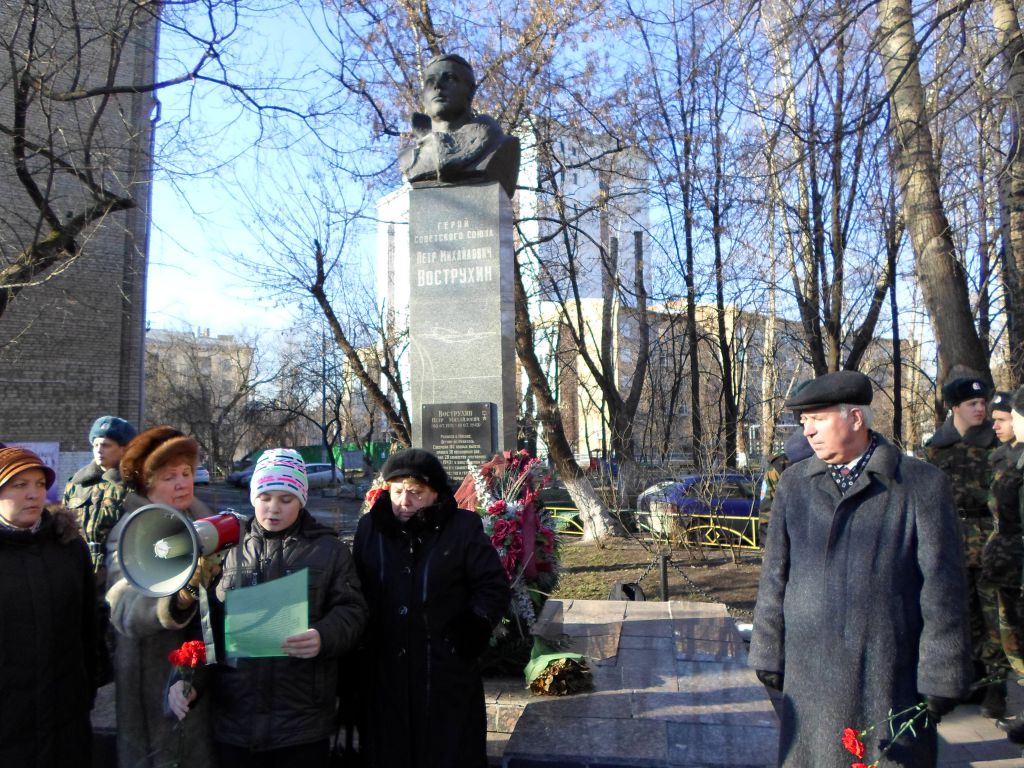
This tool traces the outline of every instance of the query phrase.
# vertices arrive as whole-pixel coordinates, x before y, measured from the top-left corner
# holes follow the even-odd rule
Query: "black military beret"
[[[826,408],[842,404],[859,405],[868,405],[872,402],[873,392],[870,379],[860,372],[846,370],[826,374],[815,378],[802,387],[785,403],[785,407],[798,411],[819,408]]]
[[[997,391],[992,396],[989,406],[990,413],[996,411],[1008,412],[1012,411],[1012,393],[1001,391]]]
[[[942,386],[942,394],[944,402],[950,407],[958,405],[965,401],[977,398],[988,398],[990,394],[990,388],[984,380],[974,377],[960,377],[947,382]]]

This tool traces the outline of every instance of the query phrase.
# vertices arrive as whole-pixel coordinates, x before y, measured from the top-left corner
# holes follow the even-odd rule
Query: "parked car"
[[[226,479],[228,484],[241,488],[248,488],[255,468],[255,463],[243,469],[230,473]]]
[[[344,481],[344,476],[341,468],[334,467],[332,472],[332,465],[329,463],[306,463],[307,476],[310,489],[324,488]]]
[[[201,465],[196,468],[193,477],[193,481],[195,485],[208,485],[211,480],[210,472],[205,466]]]
[[[684,535],[692,539],[695,535],[704,539],[704,543],[716,544],[724,537],[732,542],[756,545],[760,479],[746,475],[722,473],[703,475],[687,475],[678,480],[662,481],[648,488],[638,496],[637,506],[641,513],[649,518],[648,529],[655,535],[676,537]]]

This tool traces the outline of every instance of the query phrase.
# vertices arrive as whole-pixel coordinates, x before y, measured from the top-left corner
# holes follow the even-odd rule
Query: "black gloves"
[[[492,630],[490,622],[471,610],[467,610],[453,618],[448,627],[445,635],[454,653],[462,658],[469,660],[476,658],[489,646]]]
[[[760,682],[768,688],[780,692],[783,690],[784,678],[784,673],[764,670],[755,670],[756,675]]]
[[[930,717],[935,723],[939,723],[944,715],[949,714],[959,703],[957,699],[936,696],[926,695],[924,699]]]

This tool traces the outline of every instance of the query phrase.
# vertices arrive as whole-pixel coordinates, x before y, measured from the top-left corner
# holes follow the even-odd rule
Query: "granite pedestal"
[[[410,190],[410,294],[409,317],[410,341],[410,380],[414,444],[434,451],[456,478],[465,474],[467,460],[479,465],[496,451],[516,447],[516,388],[514,334],[512,210],[510,200],[497,182]],[[486,423],[487,435],[479,436]]]
[[[526,706],[505,748],[502,764],[505,768],[610,768],[614,766],[643,766],[647,768],[761,768],[775,765],[779,724],[767,693],[747,664],[745,645],[723,605],[706,603],[549,600],[534,631],[551,640],[561,640],[590,660],[596,690],[567,697],[533,698]]]

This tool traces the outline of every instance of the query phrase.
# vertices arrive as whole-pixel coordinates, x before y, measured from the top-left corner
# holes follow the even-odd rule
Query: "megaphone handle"
[[[215,636],[212,627],[207,590],[201,587],[199,598],[199,609],[200,621],[204,642],[206,646],[206,664],[212,664],[217,663]]]

